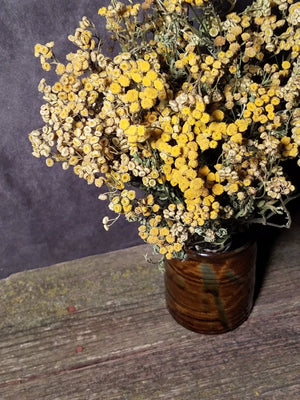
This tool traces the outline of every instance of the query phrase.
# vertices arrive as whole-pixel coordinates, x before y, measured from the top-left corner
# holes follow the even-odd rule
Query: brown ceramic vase
[[[177,259],[165,260],[165,279],[166,301],[169,312],[179,324],[193,331],[206,334],[216,334],[228,332],[238,327],[247,319],[252,309],[255,283],[256,259],[256,241],[251,241],[236,249],[222,253],[202,253],[190,252],[187,259],[183,261]]]

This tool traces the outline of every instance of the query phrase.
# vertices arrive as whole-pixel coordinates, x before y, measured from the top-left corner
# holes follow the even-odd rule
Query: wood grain
[[[196,400],[201,399],[219,400],[298,400],[300,396],[299,244],[297,229],[292,229],[277,236],[268,258],[266,274],[250,318],[240,327],[232,332],[215,336],[200,335],[185,329],[176,323],[165,309],[163,275],[155,266],[146,262],[143,254],[152,252],[147,245],[68,262],[45,268],[16,274],[0,282],[0,400]]]

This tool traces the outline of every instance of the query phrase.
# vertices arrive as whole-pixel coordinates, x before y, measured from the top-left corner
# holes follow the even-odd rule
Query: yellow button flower
[[[122,90],[120,84],[116,82],[113,82],[110,86],[110,88],[111,92],[115,94],[119,94],[121,91]]]
[[[216,195],[221,195],[224,191],[224,189],[222,185],[217,183],[218,184],[213,185],[212,190],[212,192]]]
[[[282,63],[282,67],[285,71],[286,70],[290,69],[291,65],[289,61],[285,61]]]

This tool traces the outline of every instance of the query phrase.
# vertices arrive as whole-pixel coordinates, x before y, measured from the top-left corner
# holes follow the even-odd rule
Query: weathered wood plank
[[[85,320],[84,330],[91,329],[95,336],[88,335],[77,338],[82,332],[82,328],[74,323],[72,331],[58,331],[54,328],[52,341],[41,328],[30,341],[31,345],[18,361],[22,378],[17,386],[18,378],[13,381],[7,381],[7,386],[2,387],[4,398],[32,399],[37,398],[53,399],[55,393],[59,394],[58,399],[83,399],[87,398],[112,399],[134,398],[147,399],[165,398],[170,399],[189,399],[201,394],[202,398],[217,398],[212,395],[223,394],[222,398],[242,399],[255,398],[256,392],[262,398],[279,399],[283,398],[296,399],[299,392],[299,347],[294,332],[290,328],[284,329],[277,325],[277,329],[266,323],[266,319],[259,320],[256,315],[237,331],[227,334],[220,342],[220,337],[204,337],[178,329],[163,312],[150,319],[143,314],[136,314],[130,324],[119,315],[109,318],[110,327],[102,327],[98,321]],[[124,327],[124,336],[114,334],[120,326]],[[83,345],[82,353],[74,353],[77,345]],[[140,325],[144,326],[139,335],[135,327]],[[128,342],[128,337],[136,337],[136,343]],[[56,334],[59,338],[59,343],[53,344]],[[257,323],[267,328],[257,330]],[[40,358],[39,353],[44,353],[44,359]],[[270,392],[273,397],[265,397]],[[88,392],[93,397],[87,397]]]
[[[196,400],[200,399],[249,400],[257,399],[272,400],[295,400],[300,398],[300,386],[299,251],[299,239],[295,228],[277,239],[276,245],[270,253],[268,270],[252,313],[248,321],[235,331],[219,336],[204,336],[188,331],[177,324],[170,316],[165,308],[163,276],[155,266],[146,263],[144,253],[150,250],[148,246],[139,246],[134,248],[73,261],[42,269],[14,275],[0,282],[0,400],[140,400]],[[69,306],[74,306],[76,311],[70,312]]]

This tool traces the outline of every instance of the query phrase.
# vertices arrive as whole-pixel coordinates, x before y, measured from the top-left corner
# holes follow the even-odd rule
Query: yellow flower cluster
[[[51,67],[50,63],[48,61],[53,55],[52,49],[54,45],[54,42],[50,42],[43,45],[42,45],[39,43],[36,44],[34,49],[34,53],[35,57],[39,57],[43,70],[48,71],[50,71]]]
[[[109,204],[109,208],[116,213],[120,214],[124,214],[129,213],[132,209],[132,202],[135,200],[136,194],[134,190],[128,190],[124,189],[119,195],[114,196],[111,200]]]
[[[156,247],[158,252],[163,255],[168,259],[174,257],[174,254],[179,254],[181,253],[190,234],[194,232],[196,224],[196,222],[188,225],[183,221],[186,219],[186,209],[183,204],[178,204],[170,203],[166,209],[164,209],[162,215],[156,214],[154,217],[152,214],[148,221],[140,226],[138,230],[141,238]],[[156,208],[154,204],[152,208]],[[166,220],[168,224],[164,224]],[[154,210],[158,212],[158,209]]]
[[[80,26],[76,29],[75,34],[76,35],[69,35],[67,38],[77,46],[83,50],[93,50],[95,47],[96,43],[94,39],[93,38],[93,33],[90,29],[94,30],[95,32],[95,28],[93,24],[89,21],[87,17],[83,17],[79,24]]]
[[[59,62],[53,54],[53,42],[35,46],[35,56],[39,57],[44,70],[49,70],[54,65],[58,80],[50,85],[43,78],[38,86],[45,102],[41,107],[41,115],[45,125],[29,135],[33,148],[33,156],[45,156],[48,167],[59,161],[64,169],[71,167],[78,176],[99,188],[106,184],[109,192],[100,194],[99,199],[109,200],[109,209],[131,221],[140,222],[139,235],[166,258],[184,258],[188,248],[221,250],[230,240],[239,226],[247,226],[250,222],[272,223],[272,216],[277,213],[289,219],[286,205],[296,187],[285,174],[284,164],[288,160],[299,160],[300,132],[300,3],[289,0],[255,0],[244,12],[219,15],[217,2],[209,0],[146,0],[141,4],[125,4],[120,1],[112,0],[110,5],[99,9],[98,14],[106,19],[106,29],[111,32],[111,39],[120,44],[122,50],[112,58],[102,54],[101,41],[94,25],[85,16],[69,40],[79,48],[76,52],[67,54],[65,63]],[[103,221],[106,230],[115,220],[105,217]]]
[[[154,51],[150,53],[146,53],[142,59],[132,60],[129,53],[123,53],[122,56],[116,56],[113,61],[115,67],[107,72],[110,82],[108,89],[110,93],[107,98],[111,103],[116,102],[123,115],[120,121],[120,127],[126,136],[131,147],[135,149],[137,143],[145,142],[151,135],[151,129],[148,129],[150,124],[147,120],[141,124],[133,122],[139,119],[134,117],[144,111],[152,109],[156,104],[164,101],[167,97],[168,86],[165,74],[160,73],[160,65],[157,59],[157,55]],[[155,113],[148,118],[155,118]]]
[[[185,2],[191,5],[196,7],[200,7],[204,5],[204,4],[210,2],[207,0],[186,0]]]
[[[292,134],[291,137],[293,142],[297,144],[298,148],[300,147],[300,108],[298,108],[294,110],[293,114],[293,118],[291,122],[292,129],[291,130]],[[298,163],[299,165],[299,161],[298,159]]]

